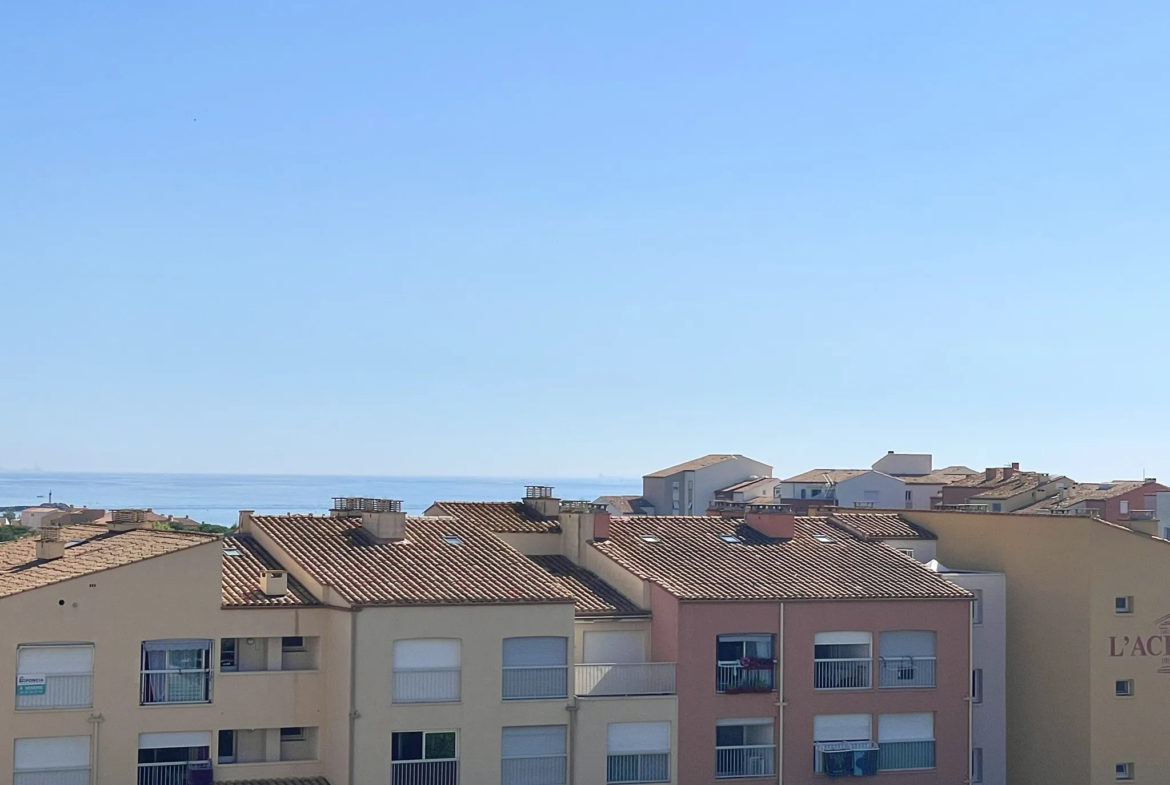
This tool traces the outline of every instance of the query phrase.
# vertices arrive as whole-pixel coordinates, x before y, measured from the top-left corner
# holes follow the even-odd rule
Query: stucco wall
[[[906,485],[901,479],[893,477],[875,471],[871,471],[842,481],[835,486],[837,505],[847,512],[860,505],[868,505],[872,500],[875,509],[900,509],[905,507],[905,497]],[[867,497],[866,491],[876,494],[876,498]]]

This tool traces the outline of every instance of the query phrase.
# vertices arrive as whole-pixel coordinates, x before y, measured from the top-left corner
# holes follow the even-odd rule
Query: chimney
[[[60,559],[64,557],[65,543],[60,536],[60,528],[51,525],[41,529],[36,538],[35,542],[36,558],[43,561]]]
[[[553,496],[553,486],[528,485],[526,489],[523,503],[545,517],[556,517],[560,511],[560,500]]]
[[[252,517],[256,511],[253,510],[239,510],[238,524],[237,528],[240,533],[250,531]]]
[[[597,541],[603,541],[608,539],[612,515],[604,507],[594,513],[593,524],[593,539]]]
[[[1017,464],[1002,468],[1003,478],[1005,480],[1010,479],[1018,470],[1018,462]]]
[[[147,516],[147,510],[139,509],[117,509],[110,512],[111,516],[106,528],[111,532],[124,532],[139,529],[148,529],[152,527]]]
[[[287,572],[279,569],[264,569],[259,576],[259,583],[262,593],[270,597],[277,597],[287,595]]]
[[[1016,471],[1019,471],[1020,467],[1020,466],[1019,462],[1012,462],[1011,464],[1011,468]]]
[[[990,467],[985,469],[985,482],[990,482],[996,479],[998,470],[994,467]]]
[[[378,499],[362,497],[334,497],[330,515],[334,517],[360,518],[362,527],[371,534],[380,544],[403,541],[406,535],[406,515],[401,509],[402,500],[388,499]]]
[[[793,539],[795,532],[795,516],[788,505],[776,504],[749,504],[746,508],[745,520],[747,525],[765,537],[776,539]]]

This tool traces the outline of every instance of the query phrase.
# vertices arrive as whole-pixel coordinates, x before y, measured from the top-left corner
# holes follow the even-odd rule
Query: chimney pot
[[[997,469],[993,467],[985,468],[985,481],[989,482],[995,480],[997,473]]]
[[[560,511],[560,500],[553,496],[553,486],[546,486],[530,485],[526,487],[523,503],[545,517],[556,517]]]
[[[1012,462],[1010,467],[1014,470],[1018,471],[1020,468],[1020,466],[1019,462]]]
[[[259,583],[262,593],[270,597],[275,597],[287,595],[287,572],[280,569],[267,569],[262,571],[259,577]]]

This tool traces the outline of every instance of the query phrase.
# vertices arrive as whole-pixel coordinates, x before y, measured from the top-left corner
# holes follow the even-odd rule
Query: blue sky
[[[1150,2],[323,3],[9,3],[0,16],[0,291],[1,295],[0,467],[62,470],[632,476],[709,451],[743,452],[787,470],[867,464],[889,449],[935,452],[936,462],[988,466],[1012,461],[1090,481],[1162,472],[1167,371],[1163,363],[1170,226],[1170,106],[1165,99],[1170,4]]]

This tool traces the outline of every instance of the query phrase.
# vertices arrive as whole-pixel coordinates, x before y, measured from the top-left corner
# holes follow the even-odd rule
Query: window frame
[[[304,636],[282,636],[281,641],[281,649],[282,653],[303,653],[308,652],[308,646]],[[290,643],[290,641],[299,641],[299,643]]]
[[[1131,762],[1115,764],[1115,780],[1120,781],[1131,781],[1135,779],[1134,764]]]
[[[391,735],[391,748],[392,764],[438,762],[457,762],[459,758],[459,734],[457,729],[436,729],[434,730],[406,731],[393,731]],[[394,737],[406,734],[417,734],[421,735],[420,746],[420,758],[407,758],[395,759],[396,749]],[[449,735],[453,737],[454,756],[450,758],[427,758],[427,741],[429,737],[436,736]]]
[[[1115,681],[1115,697],[1120,698],[1133,698],[1135,694],[1135,684],[1134,679],[1119,679]]]
[[[1133,596],[1116,596],[1115,601],[1114,613],[1120,615],[1128,615],[1134,613],[1134,600]]]

